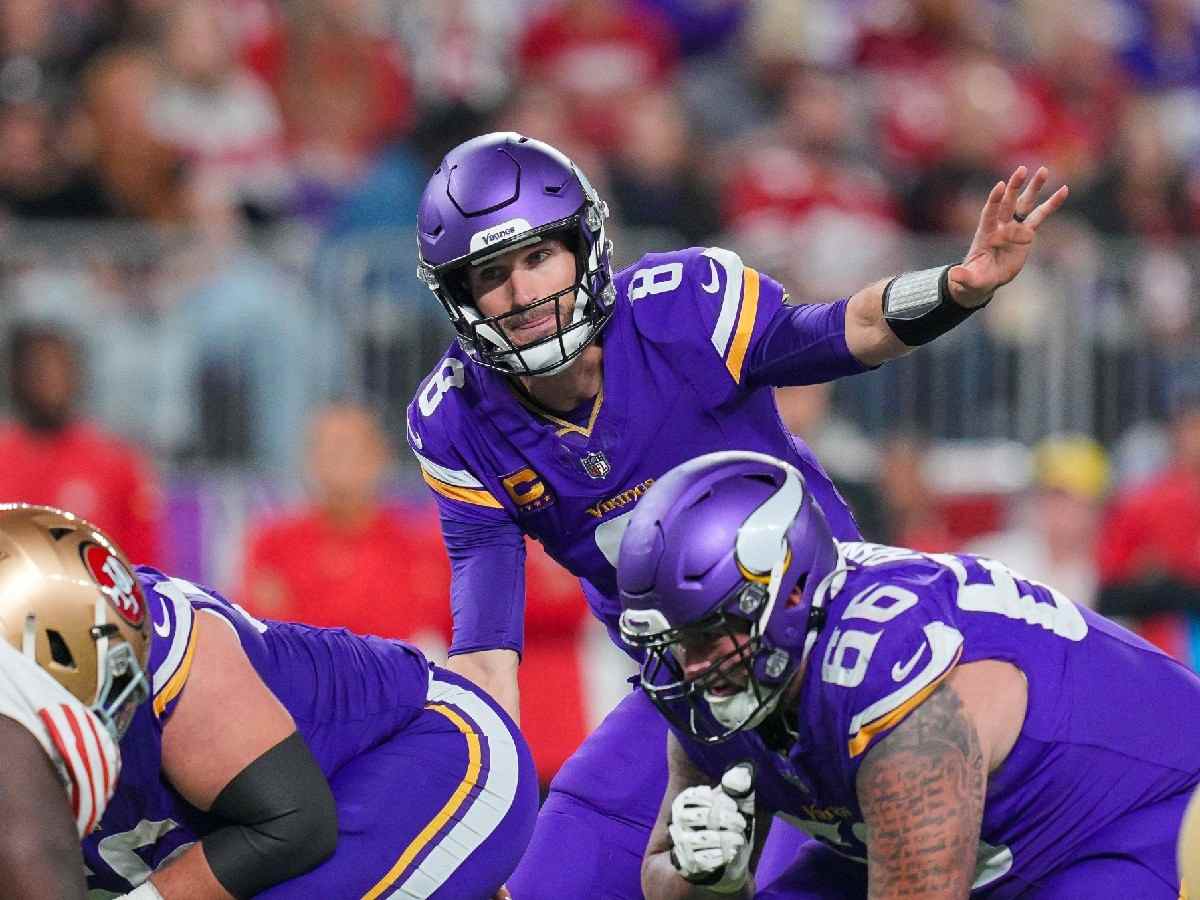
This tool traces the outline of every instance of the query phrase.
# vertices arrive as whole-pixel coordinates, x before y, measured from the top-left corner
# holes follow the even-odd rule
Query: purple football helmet
[[[547,144],[511,132],[487,134],[465,142],[448,153],[426,186],[418,213],[419,277],[428,285],[448,313],[463,348],[479,364],[512,375],[548,375],[563,369],[592,341],[611,316],[615,295],[611,267],[611,245],[605,235],[604,221],[609,211],[582,172],[564,155]],[[532,244],[549,235],[563,239],[576,256],[575,284],[525,306],[493,317],[482,317],[469,290],[468,268],[506,252]],[[502,327],[507,316],[522,315],[543,304],[553,304],[558,322],[555,331],[532,344],[516,347]],[[558,298],[573,292],[574,303],[568,318],[559,310]]]
[[[776,707],[791,678],[805,660],[823,621],[823,603],[841,568],[839,552],[824,516],[795,467],[767,455],[745,451],[724,451],[704,455],[674,468],[647,491],[632,513],[620,545],[617,576],[623,610],[619,624],[624,641],[645,651],[641,686],[664,715],[678,727],[705,742],[721,742],[741,730],[758,726]],[[729,635],[736,647],[690,678],[686,677],[677,651],[683,642]],[[747,686],[739,692],[713,691],[741,666]]]

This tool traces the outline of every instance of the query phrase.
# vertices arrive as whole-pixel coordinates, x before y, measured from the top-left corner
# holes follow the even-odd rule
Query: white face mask
[[[774,711],[782,691],[774,691],[761,707],[759,697],[748,687],[733,695],[715,696],[707,692],[703,695],[715,719],[723,726],[730,729],[753,728],[760,724]]]

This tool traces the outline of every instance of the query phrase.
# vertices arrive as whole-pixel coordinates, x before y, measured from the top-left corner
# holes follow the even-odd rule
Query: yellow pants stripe
[[[472,788],[476,786],[481,767],[482,757],[479,736],[468,722],[454,710],[441,704],[430,704],[426,708],[444,716],[452,722],[466,738],[468,746],[468,767],[465,776],[449,799],[435,816],[408,845],[386,875],[363,896],[363,900],[375,900],[394,883],[422,850],[431,841],[463,804]]]

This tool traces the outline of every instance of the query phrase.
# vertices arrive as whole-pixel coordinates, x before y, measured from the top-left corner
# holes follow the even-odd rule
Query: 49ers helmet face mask
[[[48,507],[5,503],[0,506],[0,636],[42,668],[99,718],[117,741],[123,735],[138,707],[151,695],[147,669],[150,641],[146,599],[126,557],[101,530],[75,515]]]

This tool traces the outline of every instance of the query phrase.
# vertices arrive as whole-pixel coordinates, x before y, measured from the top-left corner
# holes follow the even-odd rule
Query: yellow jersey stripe
[[[897,724],[932,694],[932,693],[951,672],[961,656],[961,646],[953,661],[943,673],[902,704],[886,714],[863,726],[849,742],[849,750],[851,757],[856,757],[865,751],[877,734]]]
[[[759,274],[755,269],[746,267],[743,274],[743,298],[735,332],[726,362],[727,368],[736,383],[740,383],[744,361],[755,322],[760,284]]]
[[[426,471],[422,470],[422,476],[426,483],[436,492],[448,498],[474,505],[498,509],[503,509],[502,504],[486,490],[466,488],[448,484],[433,477]]]
[[[430,704],[424,708],[438,713],[449,719],[466,738],[468,747],[468,765],[466,774],[452,795],[435,816],[407,846],[397,861],[383,878],[363,896],[362,900],[375,900],[396,881],[412,861],[446,824],[462,805],[472,788],[476,786],[481,767],[482,757],[479,736],[467,721],[454,710],[441,704]]]
[[[197,635],[197,629],[192,626],[183,660],[172,676],[159,693],[153,699],[153,710],[156,717],[161,717],[167,706],[181,691],[190,673],[190,669],[193,659]]]

